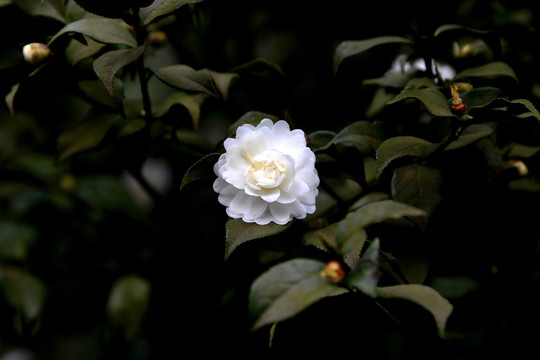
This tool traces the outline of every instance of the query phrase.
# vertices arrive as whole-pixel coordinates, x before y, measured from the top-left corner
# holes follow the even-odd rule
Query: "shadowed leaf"
[[[350,41],[345,41],[339,44],[336,49],[334,55],[334,72],[338,72],[337,71],[341,63],[345,58],[359,54],[372,48],[379,45],[395,43],[406,44],[412,44],[411,40],[403,37],[393,36],[382,36],[378,37],[364,40]]]
[[[173,12],[179,8],[187,4],[192,4],[197,3],[203,0],[154,0],[151,5],[141,9],[140,13],[143,25],[147,25],[157,18],[161,16],[169,14]]]
[[[257,329],[261,327],[288,319],[296,315],[314,303],[326,297],[339,295],[349,291],[330,283],[320,274],[325,268],[325,263],[309,259],[294,259],[275,266],[257,278],[252,285],[249,297],[249,307],[252,317],[256,319],[253,329]]]
[[[67,25],[63,28],[49,41],[48,46],[49,46],[62,35],[72,33],[79,33],[87,36],[101,43],[116,44],[123,44],[132,47],[137,47],[137,42],[133,34],[129,31],[124,23],[116,20],[101,18],[83,18]]]
[[[209,178],[215,178],[213,167],[218,160],[221,155],[220,153],[212,153],[205,156],[199,160],[189,168],[183,178],[181,183],[180,190],[182,190],[185,186],[194,181]]]
[[[225,259],[227,259],[238,246],[248,241],[265,237],[277,234],[285,230],[293,223],[292,221],[285,225],[278,225],[272,222],[266,225],[260,225],[253,223],[247,223],[239,219],[229,219],[226,224],[226,242]]]
[[[141,46],[134,48],[110,51],[102,55],[94,61],[93,66],[94,70],[103,83],[109,94],[114,97],[114,92],[113,85],[116,73],[125,66],[137,60],[137,59],[144,54],[145,46]]]
[[[447,320],[453,310],[453,306],[434,289],[420,284],[407,284],[405,285],[399,285],[384,287],[379,287],[377,292],[379,297],[386,298],[404,299],[415,303],[421,306],[432,314],[435,320],[440,335],[443,337]]]

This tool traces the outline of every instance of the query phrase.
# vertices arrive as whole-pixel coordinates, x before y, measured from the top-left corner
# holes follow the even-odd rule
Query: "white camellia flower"
[[[224,143],[225,151],[214,166],[214,172],[218,176],[213,185],[214,190],[219,194],[218,201],[227,207],[226,212],[232,218],[241,218],[245,222],[263,225],[273,222],[282,226],[295,218],[302,219],[315,211],[315,201],[318,194],[319,177],[315,168],[315,154],[307,147],[303,131],[296,129],[291,131],[287,122],[281,120],[275,123],[266,118],[256,126],[246,124],[239,127],[236,132],[236,138],[227,138]]]

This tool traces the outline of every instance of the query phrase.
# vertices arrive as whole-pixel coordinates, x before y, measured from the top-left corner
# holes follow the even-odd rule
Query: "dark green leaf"
[[[427,166],[415,164],[411,164],[406,166],[398,168],[394,171],[391,184],[392,198],[397,201],[402,202],[431,213],[440,202],[442,200],[441,195],[441,186],[442,178],[439,170]]]
[[[505,148],[506,156],[509,158],[530,158],[540,153],[540,146],[533,146],[525,145],[517,143],[511,143]]]
[[[64,34],[75,33],[79,33],[87,36],[101,43],[116,44],[123,44],[132,47],[137,47],[137,42],[133,34],[131,33],[123,22],[115,20],[102,18],[83,18],[67,25],[63,28],[49,41],[48,46]]]
[[[425,106],[427,111],[433,115],[445,117],[451,117],[455,116],[452,112],[448,101],[441,91],[435,88],[427,87],[422,89],[414,88],[406,88],[387,104],[392,104],[408,98],[414,98],[422,102]]]
[[[330,142],[334,139],[337,134],[334,132],[326,130],[321,130],[308,134],[308,145],[313,151],[317,151],[326,149],[330,146]]]
[[[199,122],[201,106],[206,98],[205,94],[198,93],[192,94],[180,91],[178,91],[171,94],[164,99],[158,106],[155,111],[153,115],[158,118],[166,115],[170,110],[173,106],[179,105],[185,108],[191,117],[193,128],[197,131]]]
[[[51,1],[51,0],[46,1],[24,0],[13,0],[13,3],[18,6],[24,11],[28,14],[32,16],[42,16],[54,19],[63,23],[66,23],[66,20],[64,16],[65,10],[65,2],[58,0]]]
[[[384,287],[379,287],[377,291],[379,297],[386,298],[404,299],[410,301],[419,305],[431,313],[435,320],[440,335],[443,337],[447,320],[453,310],[453,306],[435,290],[427,286],[416,284],[408,284],[404,285],[399,285]]]
[[[101,142],[113,124],[117,122],[120,118],[119,115],[104,113],[93,114],[86,119],[69,130],[62,133],[58,139],[58,146],[60,150],[58,161],[61,161],[76,153],[97,147]]]
[[[12,86],[10,91],[6,96],[5,98],[6,104],[12,116],[14,116],[15,113],[14,108],[14,104],[15,96],[17,93],[19,89],[20,85],[20,83],[18,83]]]
[[[380,274],[378,269],[379,257],[379,239],[375,239],[366,250],[359,262],[353,269],[346,279],[347,283],[367,295],[374,298],[377,296],[377,286]]]
[[[121,211],[128,213],[133,212],[136,207],[133,199],[127,189],[124,183],[117,177],[102,175],[87,175],[89,176],[78,177],[76,183],[75,190],[78,196],[89,204],[99,209]]]
[[[26,321],[35,321],[41,314],[46,294],[46,289],[41,280],[25,271],[15,267],[8,266],[4,266],[0,268],[0,286],[3,290],[5,298],[9,304],[22,314]]]
[[[217,88],[212,76],[210,74],[206,69],[196,70],[186,65],[170,65],[154,71],[155,75],[163,82],[173,87],[183,90],[199,92],[217,97],[221,96]]]
[[[6,221],[0,221],[0,260],[18,260],[22,261],[26,260],[28,248],[33,241],[37,234],[34,228],[25,224]],[[0,280],[1,282],[1,275]]]
[[[157,18],[171,13],[183,6],[187,4],[192,4],[197,3],[203,0],[154,0],[150,6],[141,9],[140,16],[144,25],[147,25]]]
[[[80,42],[75,40],[75,39],[71,41],[66,49],[66,57],[69,63],[73,66],[77,64],[81,61],[87,58],[97,54],[105,45],[105,44],[97,42],[85,36],[86,44]]]
[[[93,66],[94,70],[103,83],[109,93],[113,98],[115,95],[113,85],[116,73],[125,66],[137,60],[137,59],[144,54],[145,46],[140,46],[135,48],[110,51],[102,55],[94,61]]]
[[[478,67],[472,68],[467,69],[457,74],[454,78],[454,80],[465,79],[479,77],[510,77],[517,81],[518,81],[517,77],[513,69],[505,63],[501,62],[493,62]]]
[[[335,232],[340,222],[329,225],[318,229],[309,231],[304,234],[302,240],[303,244],[307,246],[314,246],[324,251],[328,251],[336,248]]]
[[[314,303],[326,297],[339,295],[349,291],[330,283],[320,273],[326,268],[323,262],[307,259],[294,259],[275,266],[257,278],[252,285],[249,297],[249,307],[252,317],[256,319],[253,329],[257,329],[263,326],[279,322],[293,317]]]
[[[136,275],[128,275],[118,279],[114,284],[110,292],[106,307],[109,316],[112,323],[123,328],[124,334],[127,339],[132,339],[138,332],[144,315],[148,306],[150,298],[151,286],[149,281]]]
[[[409,39],[403,37],[393,36],[382,36],[378,37],[364,40],[352,41],[345,41],[339,44],[336,49],[334,55],[334,72],[338,72],[337,71],[341,63],[345,58],[359,54],[372,48],[379,45],[396,43],[401,44],[413,44]]]
[[[480,108],[474,108],[469,111],[474,116],[477,112],[490,109],[505,108],[511,114],[519,118],[535,117],[536,119],[540,120],[540,113],[536,108],[529,100],[525,99],[519,99],[509,100],[501,98],[493,100],[484,106]]]
[[[463,102],[469,109],[476,107],[482,107],[488,104],[495,99],[499,98],[503,95],[503,91],[501,89],[493,87],[480,87],[461,93],[460,96]]]
[[[386,140],[381,144],[377,150],[378,173],[382,172],[393,160],[407,156],[417,158],[424,158],[430,155],[434,151],[436,150],[439,145],[420,138],[409,136],[398,136]]]
[[[77,83],[79,89],[90,101],[113,109],[122,114],[123,110],[122,102],[124,91],[123,82],[117,78],[115,78],[113,83],[114,97],[111,97],[105,86],[101,80],[82,80]]]
[[[220,153],[212,153],[207,155],[199,160],[189,168],[183,178],[181,183],[180,190],[182,190],[185,186],[194,181],[204,179],[211,178],[215,178],[213,168],[216,163],[221,155]]]
[[[232,73],[222,73],[207,69],[208,73],[211,75],[218,90],[224,100],[228,99],[229,88],[233,82],[238,76],[238,74]]]
[[[493,127],[487,125],[479,124],[473,124],[468,126],[467,126],[458,139],[455,140],[449,144],[445,150],[454,150],[471,144],[491,135],[494,131]]]
[[[426,212],[422,210],[403,203],[391,200],[384,200],[377,202],[369,203],[348,214],[338,227],[336,235],[337,242],[340,253],[344,254],[352,250],[355,245],[357,234],[369,225],[392,219],[397,219],[405,217],[427,216]]]
[[[491,49],[493,53],[495,58],[499,57],[501,53],[501,42],[499,37],[497,33],[490,31],[483,30],[471,28],[456,24],[445,24],[436,29],[434,36],[439,37],[443,35],[452,35],[455,39],[457,36],[468,37],[475,37],[480,39],[484,41]]]
[[[278,225],[272,222],[266,225],[260,225],[253,223],[247,223],[239,219],[229,219],[226,224],[226,240],[225,259],[227,259],[238,246],[248,241],[275,235],[287,229],[293,222],[290,222],[285,225]]]
[[[131,0],[75,0],[76,3],[87,11],[101,16],[112,18],[119,18],[129,11],[133,1]]]
[[[324,150],[333,145],[341,144],[349,146],[353,146],[357,148],[360,153],[367,154],[378,147],[380,143],[380,135],[374,125],[367,121],[357,121],[347,126],[341,131],[329,142],[324,146],[318,148],[317,150]]]
[[[431,284],[431,287],[437,291],[444,297],[450,299],[459,298],[464,296],[478,288],[478,282],[472,278],[463,276],[457,277],[439,277],[435,278]]]
[[[283,70],[279,65],[262,58],[257,58],[247,63],[243,64],[232,69],[230,72],[234,73],[245,74],[250,74],[265,78],[271,78],[277,76],[278,78],[282,78],[286,76]]]

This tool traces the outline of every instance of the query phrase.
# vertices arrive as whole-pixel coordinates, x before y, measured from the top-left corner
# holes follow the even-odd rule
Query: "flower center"
[[[246,183],[256,190],[265,189],[272,189],[280,186],[286,177],[287,175],[287,170],[290,166],[290,160],[286,158],[286,156],[280,152],[275,150],[268,150],[250,159],[251,165],[246,174]]]

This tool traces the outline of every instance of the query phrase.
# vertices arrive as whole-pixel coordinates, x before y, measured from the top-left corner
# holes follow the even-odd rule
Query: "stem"
[[[147,122],[149,129],[153,119],[152,114],[152,110],[150,97],[149,93],[145,67],[144,62],[144,54],[138,58],[136,63],[142,97],[144,113],[144,117]],[[135,7],[133,10],[134,13],[135,23],[134,27],[138,46],[143,46],[145,37],[145,29],[141,22],[139,15],[139,8]]]

